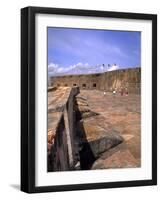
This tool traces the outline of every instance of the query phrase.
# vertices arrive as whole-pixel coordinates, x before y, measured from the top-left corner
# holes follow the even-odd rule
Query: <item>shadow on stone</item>
[[[81,141],[80,144],[80,149],[79,153],[80,159],[80,166],[82,170],[86,170],[91,169],[93,163],[95,162],[96,158],[87,139],[86,133],[84,128],[83,123],[79,123],[79,126],[77,123],[77,132],[78,138],[79,136]]]
[[[100,115],[95,113],[92,115],[88,115],[88,117],[84,117],[83,113],[90,113],[92,112],[88,105],[84,105],[87,104],[86,101],[81,101],[83,102],[76,101],[75,107],[77,124],[76,126],[77,133],[76,131],[77,137],[78,139],[79,137],[79,143],[80,147],[79,150],[80,162],[80,166],[82,170],[87,170],[91,169],[96,160],[100,157],[102,153],[121,143],[123,139],[118,133],[118,132],[113,129],[105,129],[97,122],[103,119],[101,118],[95,117]]]

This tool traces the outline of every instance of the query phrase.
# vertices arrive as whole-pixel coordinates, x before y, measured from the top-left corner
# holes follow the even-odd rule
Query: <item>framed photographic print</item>
[[[123,187],[157,185],[157,16],[153,14],[142,14],[102,11],[33,7],[21,8],[21,190],[28,193],[75,190]]]

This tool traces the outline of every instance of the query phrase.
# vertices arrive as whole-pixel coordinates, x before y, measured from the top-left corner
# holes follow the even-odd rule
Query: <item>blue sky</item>
[[[88,68],[92,70],[95,68],[99,68],[103,64],[107,65],[108,63],[112,66],[115,62],[118,68],[141,67],[141,61],[140,57],[141,51],[141,33],[139,32],[118,31],[85,29],[59,28],[48,28],[48,65],[49,73],[67,73],[69,70],[71,74],[77,67],[78,73],[82,68],[81,72],[87,72]]]

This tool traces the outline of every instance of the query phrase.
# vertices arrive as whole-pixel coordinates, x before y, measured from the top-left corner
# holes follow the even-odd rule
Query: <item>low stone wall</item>
[[[79,167],[77,163],[79,161],[78,154],[78,149],[76,141],[75,130],[75,114],[73,109],[74,105],[73,106],[75,96],[79,93],[79,89],[80,88],[77,87],[73,88],[60,88],[56,90],[52,90],[51,87],[48,93],[48,172],[53,171],[62,171],[71,170],[75,169]]]

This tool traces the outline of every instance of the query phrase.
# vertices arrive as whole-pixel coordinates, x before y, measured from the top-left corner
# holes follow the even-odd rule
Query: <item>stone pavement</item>
[[[141,100],[140,95],[132,94],[127,95],[129,96],[122,96],[118,93],[114,97],[111,92],[105,94],[101,91],[95,90],[81,90],[80,95],[78,95],[86,98],[90,109],[94,112],[100,114],[84,120],[91,120],[91,123],[98,125],[106,130],[115,130],[123,137],[124,141],[120,144],[109,150],[104,152],[93,164],[91,168],[92,169],[118,168],[136,167],[140,167],[141,163]]]

